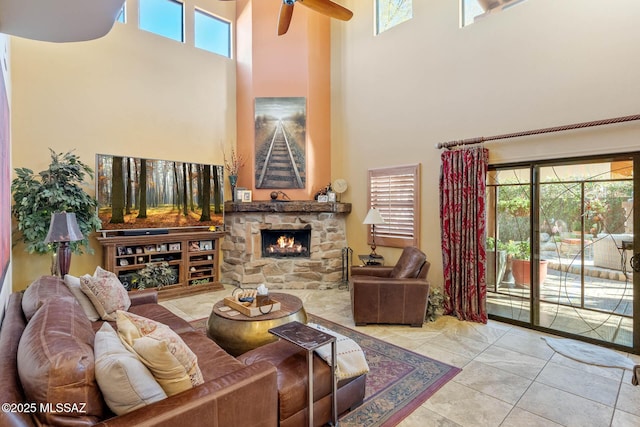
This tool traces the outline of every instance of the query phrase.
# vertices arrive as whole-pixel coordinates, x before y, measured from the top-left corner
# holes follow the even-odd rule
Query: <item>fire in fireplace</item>
[[[309,250],[311,229],[305,229],[301,230],[261,230],[262,244],[262,257],[309,257]]]

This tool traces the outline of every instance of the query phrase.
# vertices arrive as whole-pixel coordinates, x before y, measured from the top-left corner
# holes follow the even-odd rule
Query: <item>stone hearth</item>
[[[226,236],[222,244],[221,281],[224,283],[254,287],[262,283],[272,289],[323,289],[337,287],[342,281],[342,249],[347,246],[346,235],[346,216],[351,210],[351,203],[322,203],[311,201],[265,202],[237,203],[225,202],[225,224]],[[297,230],[307,229],[311,228],[309,258],[286,257],[282,258],[262,257],[261,231],[286,229]]]

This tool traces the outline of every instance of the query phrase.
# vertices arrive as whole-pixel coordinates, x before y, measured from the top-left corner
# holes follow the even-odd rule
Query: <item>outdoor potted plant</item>
[[[93,179],[93,170],[70,151],[65,153],[57,153],[50,149],[51,163],[48,168],[36,174],[28,168],[15,168],[16,176],[11,185],[14,202],[11,211],[17,223],[16,240],[22,240],[28,253],[55,254],[56,246],[45,243],[52,213],[59,212],[71,212],[75,213],[79,228],[84,237],[81,241],[69,243],[73,254],[83,254],[83,249],[90,253],[94,252],[89,246],[89,235],[102,225],[97,214],[97,201],[82,188],[85,184],[85,174]],[[53,267],[58,264],[52,258],[52,274],[57,274]]]
[[[516,286],[525,287],[529,287],[531,282],[530,271],[531,273],[530,260],[531,250],[529,241],[524,241],[516,242],[515,245],[516,250],[513,254],[512,267],[512,272]],[[543,284],[547,276],[548,266],[548,260],[539,260],[539,280],[538,285]]]
[[[487,267],[486,274],[486,285],[495,287],[501,283],[506,269],[507,257],[507,252],[504,243],[498,240],[497,243],[497,251],[496,248],[496,240],[492,237],[488,237],[486,240],[486,263]]]
[[[520,196],[518,196],[502,199],[498,203],[498,207],[501,211],[506,212],[516,217],[524,217],[529,216],[530,212],[530,201],[528,197]]]

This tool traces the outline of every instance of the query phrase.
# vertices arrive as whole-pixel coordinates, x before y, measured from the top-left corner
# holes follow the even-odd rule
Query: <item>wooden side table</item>
[[[336,353],[336,337],[318,330],[296,321],[288,323],[268,330],[270,333],[295,345],[307,351],[308,379],[308,426],[313,427],[313,351],[327,344],[331,343],[332,357],[331,369],[332,385],[331,391],[332,395],[332,426],[338,426],[337,413],[337,396],[336,392],[337,386],[335,373]]]

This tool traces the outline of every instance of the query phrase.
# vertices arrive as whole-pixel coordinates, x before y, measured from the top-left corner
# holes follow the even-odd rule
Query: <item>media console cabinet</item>
[[[219,280],[220,239],[224,236],[224,232],[199,231],[177,232],[162,234],[140,235],[120,235],[106,233],[96,238],[103,247],[104,268],[115,273],[123,284],[129,290],[133,289],[137,273],[151,263],[166,262],[177,274],[177,283],[159,288],[159,298],[170,298],[183,295],[214,290],[220,290],[224,289]]]

